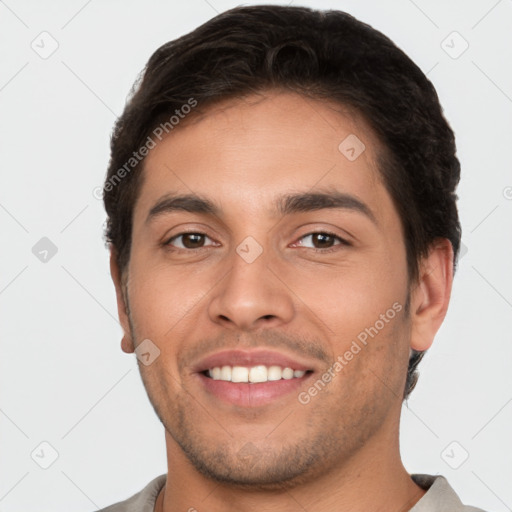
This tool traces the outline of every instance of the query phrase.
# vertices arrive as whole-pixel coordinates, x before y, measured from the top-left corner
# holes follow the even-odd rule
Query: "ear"
[[[451,293],[453,277],[453,249],[450,241],[443,238],[435,241],[430,248],[428,256],[421,261],[420,268],[420,273],[417,284],[411,294],[411,348],[418,351],[426,351],[432,344],[436,333],[444,320],[447,311]]]
[[[117,253],[114,247],[111,245],[110,252],[110,268],[111,276],[115,286],[119,319],[124,332],[121,344],[122,350],[127,353],[134,353],[134,342],[131,336],[130,322],[129,321],[127,303],[125,296],[125,291],[123,286],[122,277],[117,262]]]

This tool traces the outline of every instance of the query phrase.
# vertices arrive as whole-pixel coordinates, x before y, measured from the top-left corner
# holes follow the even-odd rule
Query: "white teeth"
[[[223,366],[221,369],[221,371],[220,380],[229,381],[231,381],[232,374],[232,370],[231,366]]]
[[[286,367],[288,368],[284,368],[282,372],[282,378],[288,380],[293,378],[294,377],[294,373],[293,369]]]
[[[208,375],[214,380],[230,381],[237,383],[259,383],[284,379],[289,380],[293,378],[302,378],[307,372],[303,370],[294,370],[290,367],[270,366],[259,365],[250,368],[241,366],[225,366],[219,367],[215,367],[207,371]]]
[[[232,369],[231,377],[231,381],[234,382],[249,382],[249,369],[246,367],[234,366]]]
[[[268,369],[268,379],[269,381],[273,381],[280,380],[282,377],[282,368],[279,366],[270,366]]]
[[[256,366],[251,368],[249,372],[249,382],[255,383],[260,382],[266,382],[267,380],[268,372],[266,367],[261,365],[260,366]]]

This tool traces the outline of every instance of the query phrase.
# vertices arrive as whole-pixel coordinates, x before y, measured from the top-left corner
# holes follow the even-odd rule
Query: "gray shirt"
[[[485,512],[478,508],[463,505],[458,496],[443,476],[435,476],[419,474],[415,474],[410,476],[418,485],[427,491],[425,495],[419,500],[409,512]],[[142,490],[127,500],[115,504],[103,509],[98,512],[153,512],[156,499],[160,491],[165,484],[167,475],[163,474],[154,479]]]

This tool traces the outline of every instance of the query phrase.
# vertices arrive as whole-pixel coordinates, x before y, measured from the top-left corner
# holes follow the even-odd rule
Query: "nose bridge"
[[[209,306],[210,318],[214,321],[229,322],[236,327],[246,329],[255,328],[265,321],[280,322],[287,322],[292,318],[294,308],[290,295],[283,284],[269,268],[271,262],[275,256],[273,250],[266,237],[260,236],[258,241],[255,236],[246,236],[232,251],[228,259],[229,271],[219,284]]]
[[[261,240],[262,236],[258,237],[261,241],[261,243],[255,238],[250,235],[244,238],[236,247],[235,252],[238,256],[245,264],[250,265],[257,261],[259,258],[260,264],[268,259],[270,252],[270,248],[267,239]],[[240,263],[235,259],[235,263]]]
[[[259,241],[254,237],[250,235],[244,238],[239,244],[234,247],[229,259],[230,271],[227,277],[226,284],[230,289],[225,291],[233,293],[236,292],[241,299],[244,295],[249,299],[252,300],[267,293],[269,287],[273,288],[273,283],[269,282],[269,273],[272,275],[267,267],[271,254],[271,250],[268,243],[262,236],[258,236]]]

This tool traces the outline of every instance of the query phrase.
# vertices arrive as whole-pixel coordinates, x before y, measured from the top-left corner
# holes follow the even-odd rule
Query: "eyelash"
[[[331,253],[337,251],[336,247],[343,246],[351,246],[352,244],[334,233],[327,231],[321,230],[323,231],[316,231],[308,233],[299,238],[299,241],[307,237],[312,235],[319,234],[326,235],[335,239],[339,241],[340,243],[331,247],[322,249],[320,248],[305,248],[311,250],[312,250],[316,253]]]
[[[309,236],[317,234],[327,235],[338,240],[340,243],[332,247],[328,248],[321,249],[317,248],[306,248],[312,250],[317,253],[330,253],[336,251],[336,247],[341,246],[351,246],[352,244],[346,240],[331,232],[322,230],[323,231],[316,231],[308,233],[300,237],[299,240],[301,240]],[[190,249],[188,248],[183,249],[181,248],[176,248],[170,245],[172,241],[182,236],[187,235],[197,235],[204,236],[210,238],[206,234],[201,232],[195,231],[191,231],[187,232],[183,232],[175,235],[162,244],[167,249],[171,251],[178,251],[193,252],[204,249],[206,249],[209,247],[202,247]]]

